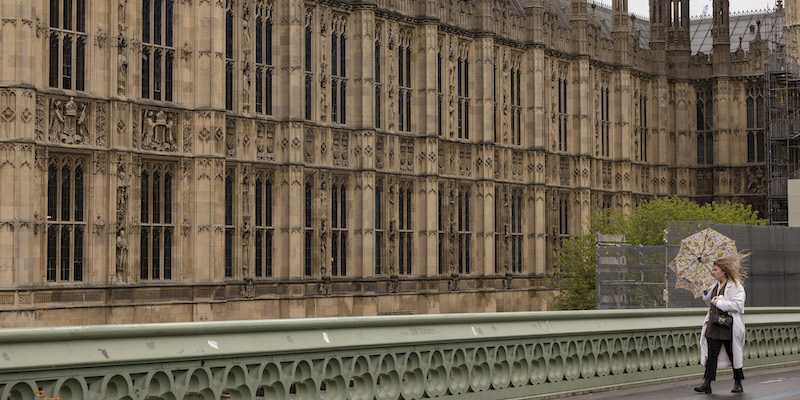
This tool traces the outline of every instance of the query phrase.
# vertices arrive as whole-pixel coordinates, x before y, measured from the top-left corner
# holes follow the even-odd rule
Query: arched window
[[[225,218],[225,233],[224,278],[233,278],[234,248],[235,228],[234,207],[234,196],[235,174],[235,170],[231,168],[227,168],[225,178],[225,198],[224,202]]]
[[[304,276],[312,276],[313,253],[312,249],[313,243],[313,239],[315,231],[312,224],[312,221],[314,217],[313,210],[313,197],[314,193],[313,188],[313,176],[306,177],[304,195]]]
[[[173,101],[173,69],[175,50],[173,39],[173,6],[174,0],[142,0],[141,90],[142,98],[167,101]]]
[[[713,103],[712,92],[710,88],[698,88],[697,93],[696,111],[697,127],[697,164],[714,164],[713,156],[714,150],[713,123]]]
[[[82,281],[84,261],[84,242],[86,228],[84,196],[85,190],[85,159],[81,157],[63,156],[52,155],[49,160],[48,171],[47,202],[47,247],[46,280],[52,282]]]
[[[331,188],[331,226],[332,230],[331,245],[331,267],[330,271],[332,276],[347,276],[347,193],[346,178],[337,178],[333,180]]]
[[[259,172],[256,177],[255,190],[255,274],[256,278],[267,278],[273,276],[273,237],[274,233],[273,216],[273,183],[272,174],[265,172]]]
[[[172,216],[173,183],[174,169],[170,163],[146,162],[141,166],[140,187],[140,280],[172,279],[172,247],[174,231],[174,224]]]
[[[255,30],[256,28],[256,89],[256,113],[269,115],[273,114],[273,6],[272,2],[266,2],[257,6]]]
[[[86,0],[50,0],[49,43],[49,87],[81,91],[85,90],[85,57],[86,31],[85,26]]]

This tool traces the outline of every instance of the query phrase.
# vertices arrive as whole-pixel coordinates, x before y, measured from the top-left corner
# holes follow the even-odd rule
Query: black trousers
[[[710,338],[706,338],[708,346],[708,356],[705,371],[704,379],[710,381],[714,381],[716,376],[718,359],[719,354],[723,345],[724,345],[727,355],[733,364],[733,357],[732,340],[723,340]],[[739,381],[743,380],[744,378],[743,372],[741,368],[737,369],[733,368],[734,376],[734,380]]]

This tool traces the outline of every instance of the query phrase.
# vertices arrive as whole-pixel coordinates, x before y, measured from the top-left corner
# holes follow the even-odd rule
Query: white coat
[[[717,301],[716,306],[719,310],[729,313],[733,317],[732,334],[732,345],[733,361],[728,358],[724,345],[721,348],[718,360],[718,368],[730,367],[732,362],[734,369],[741,369],[743,365],[743,349],[745,338],[745,326],[743,317],[746,294],[743,286],[731,280],[728,280],[723,295],[723,299]],[[705,318],[700,336],[701,364],[705,366],[708,358],[708,349],[707,340],[705,337],[706,327],[709,322],[710,316],[710,309]],[[715,288],[720,283],[716,283],[703,298],[704,302],[710,306],[710,302]]]

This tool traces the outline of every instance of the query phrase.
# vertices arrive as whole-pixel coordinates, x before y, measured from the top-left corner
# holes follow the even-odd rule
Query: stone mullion
[[[620,69],[617,73],[616,86],[615,90],[616,98],[615,104],[618,108],[611,114],[616,115],[616,121],[613,123],[616,127],[617,134],[616,151],[612,151],[611,156],[618,159],[625,160],[632,160],[632,141],[633,131],[631,122],[633,110],[630,69]],[[630,188],[626,188],[623,190],[630,190]]]
[[[494,236],[496,199],[494,197],[494,183],[487,180],[481,180],[473,187],[476,193],[475,200],[475,212],[476,216],[473,228],[474,233],[474,245],[472,246],[476,253],[474,259],[474,275],[485,276],[494,275],[495,255]]]
[[[360,202],[360,208],[351,207],[352,210],[356,211],[360,210],[359,225],[362,232],[359,256],[361,261],[352,266],[362,270],[352,276],[360,277],[373,277],[375,273],[375,249],[376,245],[375,222],[375,201],[376,179],[374,171],[366,171],[361,173],[361,190],[357,195]],[[348,270],[350,267],[352,263],[348,263]]]
[[[420,61],[416,64],[420,67],[419,81],[420,85],[417,97],[419,100],[414,102],[418,111],[415,119],[417,124],[419,133],[427,135],[436,135],[437,131],[438,118],[437,109],[438,99],[437,86],[438,24],[428,23],[420,27],[418,38],[421,42],[418,47],[421,50],[419,56]],[[436,163],[424,162],[425,165],[431,167],[431,169],[425,168],[430,173],[435,173]]]
[[[472,100],[470,116],[470,125],[479,129],[471,129],[476,135],[470,137],[471,140],[481,142],[492,142],[494,138],[494,129],[492,116],[494,112],[493,98],[494,72],[494,43],[492,37],[479,37],[474,40],[473,50],[476,55],[470,59],[470,66],[474,65],[474,79],[467,78],[472,92],[469,96]],[[506,82],[497,82],[500,89]]]
[[[281,125],[282,136],[288,139],[284,142],[289,143],[285,150],[285,157],[289,162],[288,175],[279,181],[288,180],[287,192],[283,193],[281,197],[287,202],[282,210],[275,213],[277,215],[288,214],[288,219],[285,224],[288,231],[284,240],[288,240],[289,251],[287,263],[289,268],[285,277],[292,278],[304,278],[305,257],[304,248],[304,210],[305,198],[304,190],[305,180],[303,164],[304,160],[303,147],[304,131],[302,122],[292,122]],[[285,229],[283,224],[280,229]],[[312,265],[312,275],[314,269]]]
[[[103,151],[95,151],[91,156],[87,157],[86,170],[84,176],[85,185],[84,202],[84,252],[83,281],[87,283],[96,283],[107,284],[114,271],[115,261],[110,249],[114,247],[109,240],[111,236],[106,235],[106,221],[114,204],[107,201],[110,197],[109,181],[107,173],[108,167],[107,153]]]
[[[714,128],[713,132],[714,150],[713,148],[714,165],[719,165],[721,166],[730,165],[735,156],[730,134],[730,125],[729,120],[735,118],[734,116],[741,113],[733,112],[732,102],[729,96],[731,89],[731,82],[729,78],[725,77],[721,77],[714,80],[715,89],[713,96],[713,116]]]
[[[199,1],[194,8],[194,18],[198,27],[203,27],[195,31],[195,41],[198,55],[194,72],[194,79],[195,101],[194,106],[204,108],[225,109],[225,79],[206,79],[206,77],[224,77],[225,73],[224,47],[225,27],[225,4],[221,2]]]
[[[304,67],[305,7],[303,2],[291,0],[276,0],[273,9],[273,46],[277,54],[274,58],[274,80],[273,115],[279,118],[288,118],[294,120],[300,120],[305,119],[305,71]],[[312,46],[319,40],[315,35],[319,33],[318,27],[312,25]],[[319,64],[319,48],[311,51],[315,64]],[[318,87],[318,79],[313,79],[312,84],[312,94]],[[330,53],[324,56],[330,64]],[[319,116],[314,110],[311,116]],[[318,71],[318,73],[325,73],[328,71]],[[325,28],[330,31],[330,25]],[[312,71],[317,66],[312,65]],[[312,95],[312,99],[319,98]]]
[[[547,245],[547,234],[546,187],[542,185],[537,185],[532,188],[533,200],[530,204],[533,211],[533,222],[532,227],[536,237],[534,246],[528,246],[533,248],[534,256],[528,259],[533,261],[530,265],[534,268],[528,271],[537,275],[544,274],[547,270],[547,258],[550,251]]]
[[[694,90],[690,86],[688,81],[680,81],[675,84],[675,132],[677,137],[676,142],[676,163],[673,164],[676,170],[676,191],[675,195],[686,196],[695,194],[692,187],[689,184],[692,180],[688,166],[693,164],[692,159],[696,160],[696,138],[693,137],[696,131],[693,125],[696,120],[694,111],[689,108],[696,103]]]
[[[357,53],[358,57],[347,57],[347,64],[348,86],[346,103],[348,112],[347,121],[348,125],[359,127],[374,127],[374,85],[375,79],[374,75],[375,25],[374,9],[360,9],[351,13],[347,30],[347,52],[352,55]]]
[[[292,207],[291,199],[303,199],[303,181],[302,167],[281,166],[276,169],[273,184],[273,256],[273,278],[284,279],[291,277],[299,278],[303,276],[304,261],[303,222],[304,202]],[[299,174],[296,174],[293,168],[299,168]],[[297,183],[293,182],[297,178]]]
[[[438,275],[438,184],[438,179],[432,176],[420,178],[418,182],[421,187],[419,191],[420,195],[418,213],[424,216],[423,223],[418,231],[421,231],[421,237],[419,249],[419,253],[422,253],[420,258],[424,263],[421,267],[416,269],[416,275],[432,277]],[[435,142],[435,139],[427,139],[428,142]]]
[[[547,145],[547,121],[545,109],[545,92],[546,88],[545,81],[545,62],[544,49],[536,46],[532,51],[532,61],[530,65],[531,69],[528,75],[529,79],[524,79],[524,86],[526,89],[523,93],[523,98],[532,105],[533,110],[532,123],[524,125],[528,129],[524,132],[532,132],[533,136],[533,140],[532,147],[539,149],[545,149]]]
[[[588,57],[582,57],[577,62],[577,71],[578,75],[577,84],[575,88],[577,96],[573,96],[577,100],[574,115],[577,120],[573,126],[578,130],[580,136],[576,154],[587,156],[592,155],[593,146],[592,133],[589,122],[591,101],[592,97],[587,94],[592,92],[590,84],[590,69]]]
[[[653,85],[653,96],[651,96],[648,109],[649,113],[648,118],[650,132],[655,133],[652,143],[656,146],[651,146],[651,153],[654,157],[653,163],[667,165],[671,164],[671,160],[674,149],[670,149],[670,144],[668,127],[669,109],[669,90],[667,81],[665,76],[658,76]]]

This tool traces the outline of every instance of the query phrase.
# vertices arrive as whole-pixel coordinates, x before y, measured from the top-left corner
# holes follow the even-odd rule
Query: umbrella
[[[682,240],[680,249],[677,255],[668,265],[677,275],[676,288],[682,288],[691,291],[694,297],[699,297],[703,290],[703,283],[711,286],[715,281],[711,271],[714,261],[721,259],[732,257],[736,259],[738,268],[738,254],[735,241],[710,228],[707,228]]]

